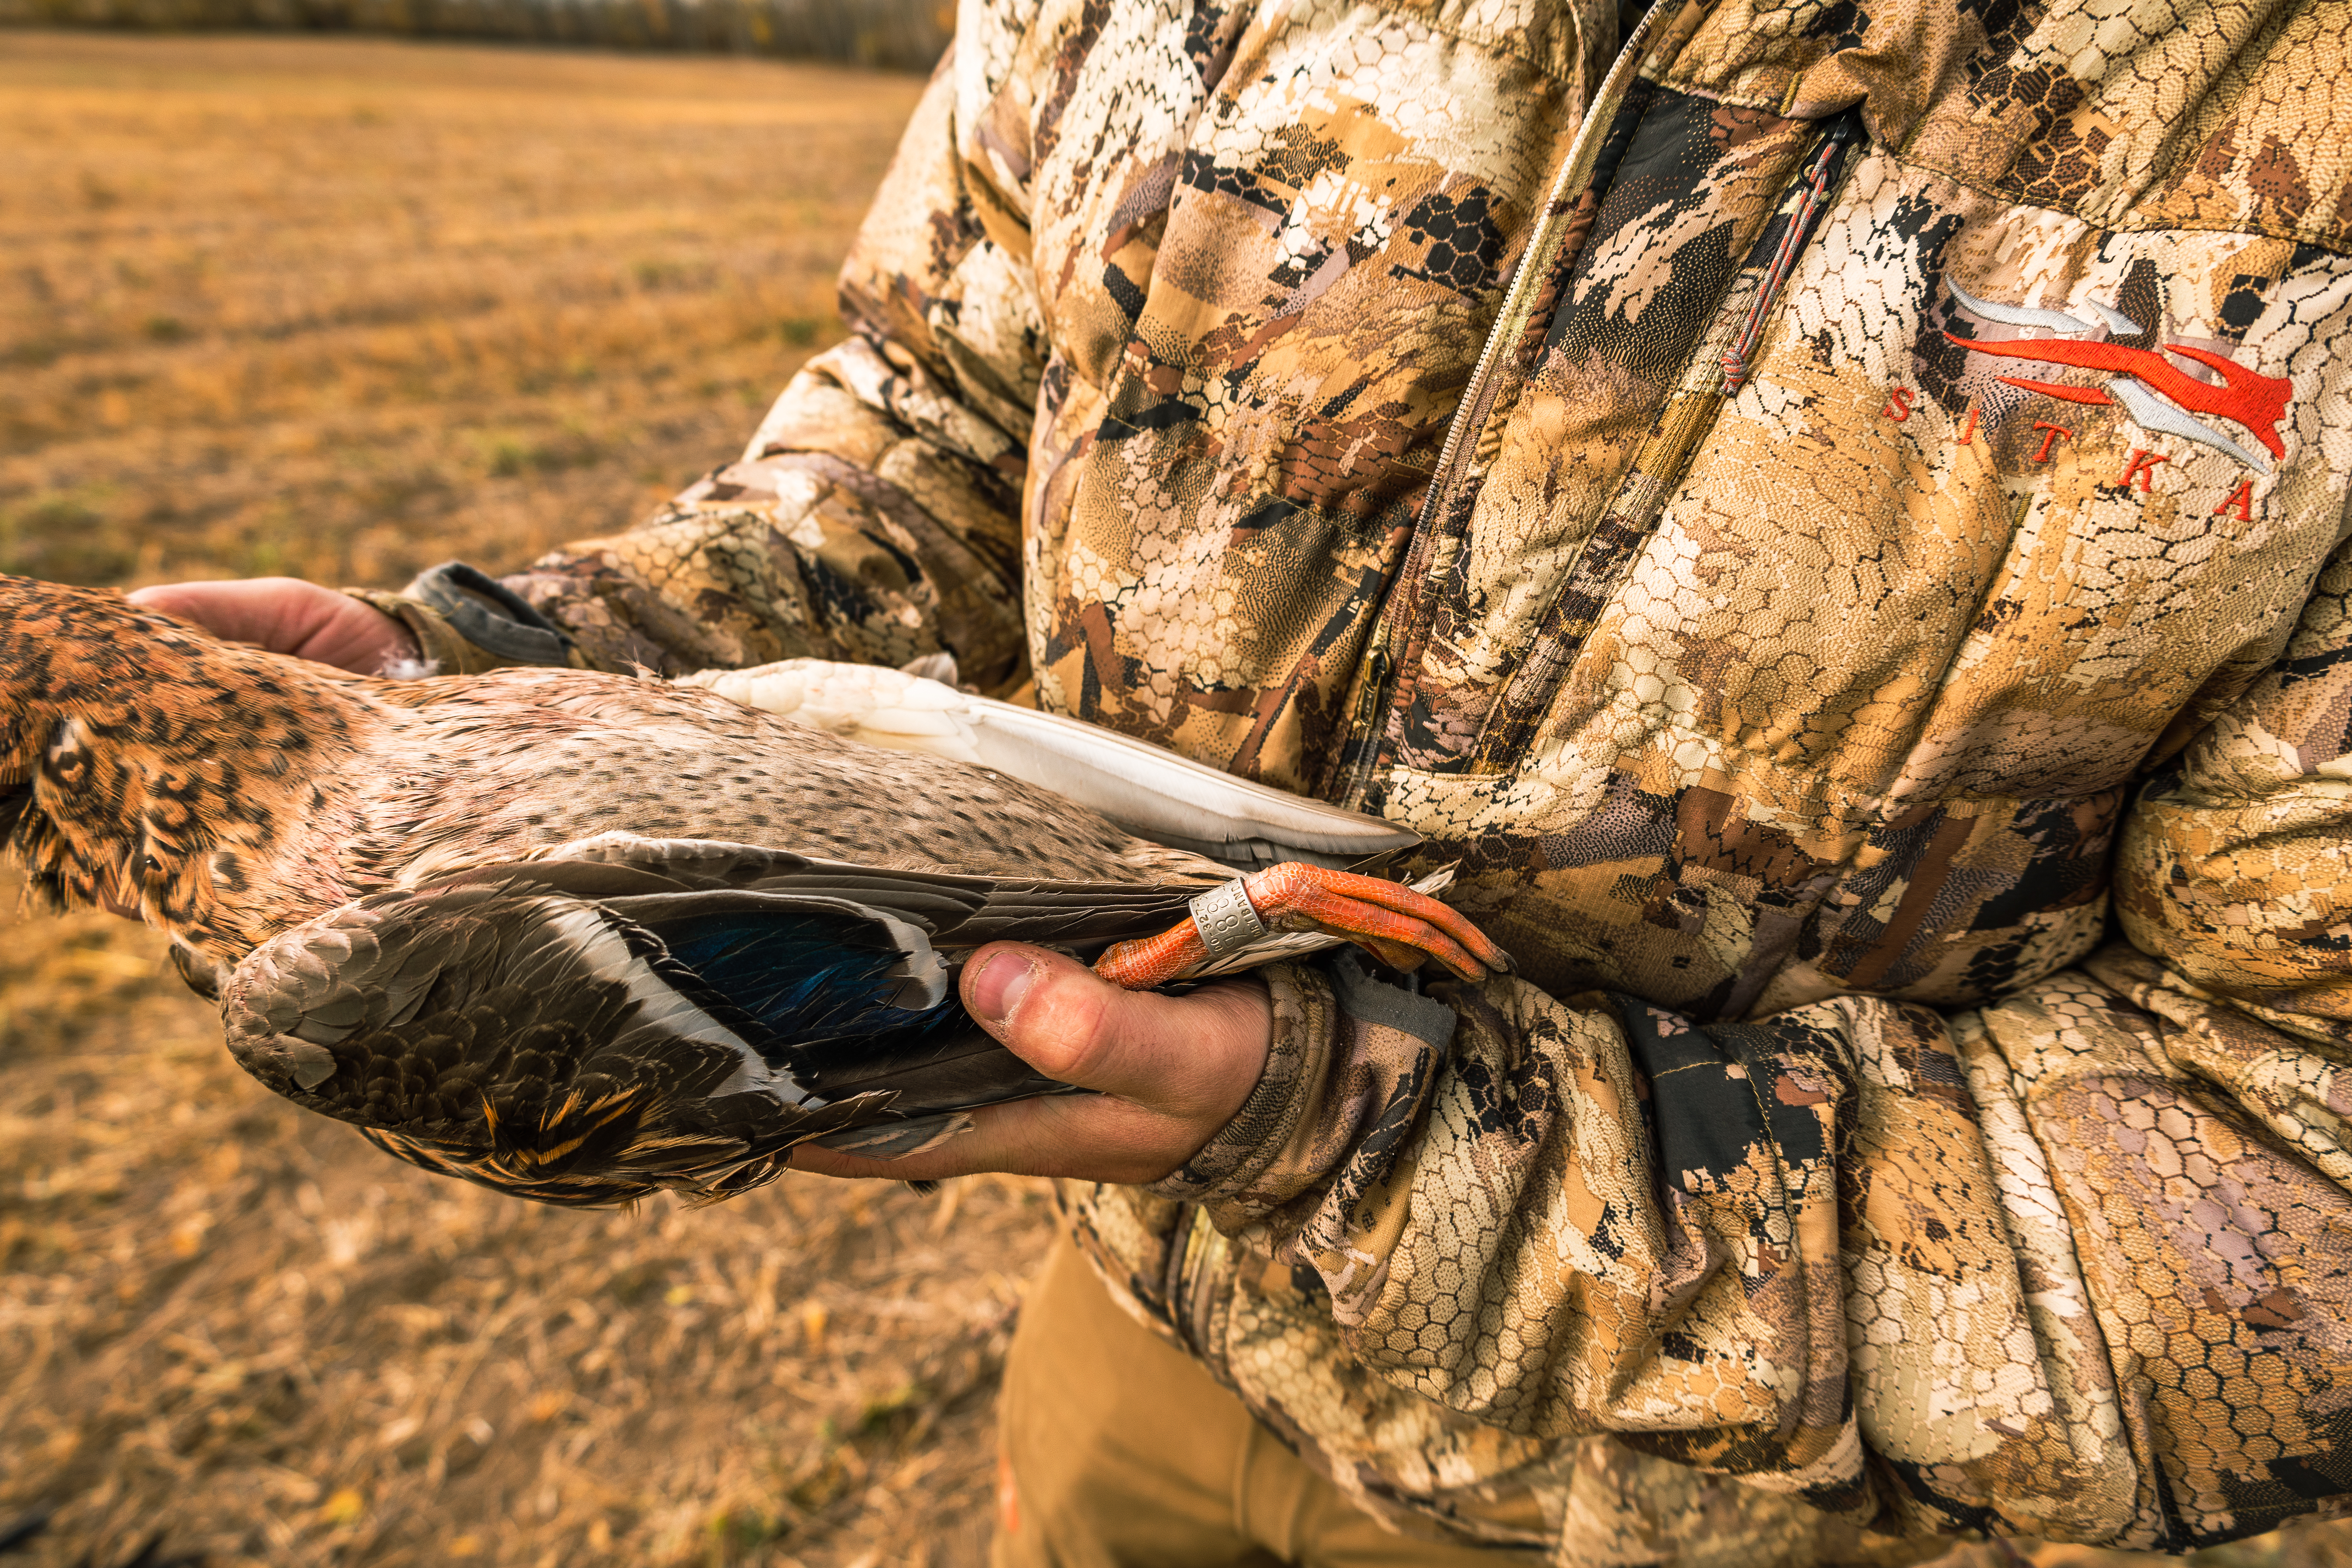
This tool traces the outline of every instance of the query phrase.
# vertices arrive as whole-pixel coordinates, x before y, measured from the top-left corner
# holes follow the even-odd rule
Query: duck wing
[[[962,1011],[953,978],[966,953],[998,938],[1047,942],[1083,956],[1181,920],[1198,886],[1029,882],[868,868],[714,841],[632,839],[617,835],[568,847],[564,858],[487,867],[345,905],[276,936],[239,962],[220,992],[231,1055],[272,1090],[361,1130],[404,1159],[525,1196],[571,1205],[622,1202],[664,1188],[715,1199],[773,1179],[792,1146],[814,1138],[874,1153],[907,1152],[945,1135],[971,1108],[1062,1090],[998,1045]]]

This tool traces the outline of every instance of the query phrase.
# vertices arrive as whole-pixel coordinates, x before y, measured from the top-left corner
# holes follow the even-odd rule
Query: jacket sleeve
[[[1198,1206],[1233,1261],[1206,1298],[1178,1309],[1196,1343],[1286,1314],[1323,1317],[1361,1369],[1476,1423],[1536,1440],[1607,1432],[1638,1451],[1738,1478],[1877,1531],[1995,1531],[2173,1552],[2273,1528],[2352,1489],[2352,1163],[2343,1133],[2352,1092],[2352,550],[2322,574],[2285,656],[2148,781],[2124,830],[2114,899],[2126,938],[1987,1007],[1957,1013],[1853,995],[1743,1024],[1700,1025],[1619,994],[1549,995],[1514,978],[1413,996],[1371,981],[1348,959],[1275,974],[1278,1040],[1265,1077],[1238,1121],[1160,1190]],[[1318,1433],[1353,1400],[1369,1462],[1381,1451],[1381,1401],[1232,1358],[1225,1372],[1262,1408],[1319,1401]]]
[[[1025,668],[1019,597],[1019,500],[1044,352],[1019,197],[994,188],[957,153],[951,52],[930,83],[844,268],[839,289],[849,340],[814,359],[780,395],[738,459],[693,484],[647,521],[621,534],[572,542],[501,582],[578,647],[573,662],[613,670],[645,666],[665,675],[807,656],[897,666],[940,651],[956,656],[963,681],[994,692],[1019,684]],[[412,591],[395,609],[431,651],[449,652],[432,608]],[[458,668],[486,662],[457,641]]]

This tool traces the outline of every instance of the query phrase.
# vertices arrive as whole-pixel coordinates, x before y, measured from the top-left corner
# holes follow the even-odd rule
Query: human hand
[[[245,580],[179,583],[140,589],[126,595],[131,602],[191,621],[224,640],[241,642],[365,675],[376,675],[394,661],[417,659],[421,653],[412,634],[398,621],[358,599],[298,579],[271,577]]]
[[[839,1176],[927,1180],[985,1171],[1128,1184],[1149,1184],[1179,1168],[1235,1115],[1258,1082],[1271,1044],[1272,1009],[1263,984],[1246,979],[1207,986],[1181,997],[1121,990],[1069,958],[1039,948],[1000,942],[980,950],[963,970],[961,992],[968,1011],[1006,1047],[1045,1076],[1100,1091],[1092,1095],[1047,1097],[976,1110],[973,1128],[922,1153],[898,1160],[875,1160],[805,1144],[793,1152],[796,1169]]]

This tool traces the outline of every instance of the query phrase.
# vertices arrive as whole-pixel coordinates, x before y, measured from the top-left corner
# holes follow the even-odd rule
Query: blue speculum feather
[[[815,915],[727,913],[666,920],[655,928],[674,958],[696,972],[709,986],[800,1051],[816,1057],[865,1057],[877,1052],[913,1057],[930,1047],[970,1038],[976,1027],[951,991],[936,1007],[915,1011],[890,1005],[900,980],[890,973],[903,956],[867,922]]]

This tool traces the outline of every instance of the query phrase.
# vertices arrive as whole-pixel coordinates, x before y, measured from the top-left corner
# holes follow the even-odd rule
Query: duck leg
[[[1196,916],[1157,935],[1118,943],[1093,965],[1097,973],[1129,990],[1147,989],[1176,980],[1234,948],[1222,942],[1213,949],[1201,921],[1220,925],[1218,903],[1246,925],[1251,915],[1267,930],[1322,931],[1362,945],[1391,968],[1411,969],[1432,957],[1466,981],[1510,969],[1508,956],[1465,917],[1437,900],[1399,883],[1293,862],[1269,867],[1195,902]],[[1231,906],[1235,899],[1245,904],[1248,914]]]

